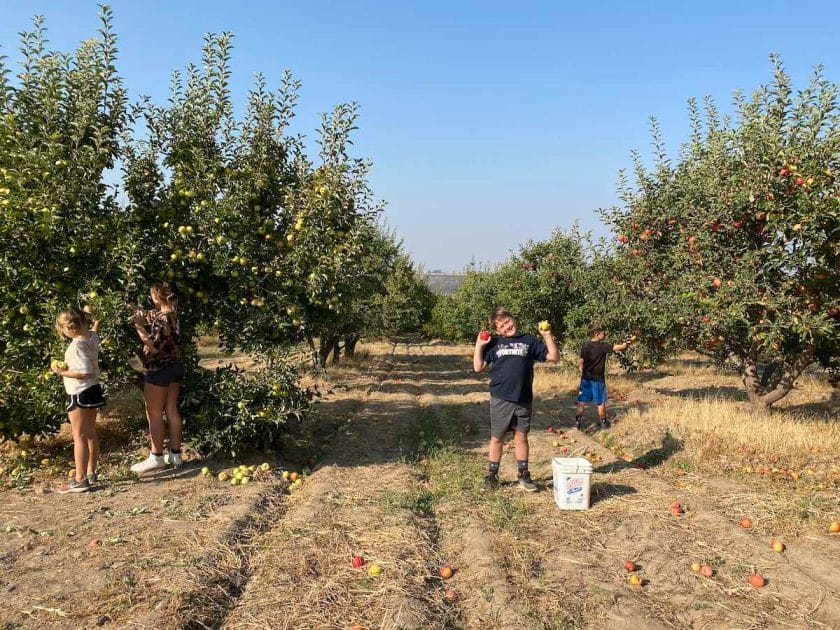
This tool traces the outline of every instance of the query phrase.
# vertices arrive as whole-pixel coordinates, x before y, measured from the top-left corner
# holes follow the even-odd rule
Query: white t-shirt
[[[99,368],[98,363],[99,337],[95,331],[89,331],[89,338],[78,337],[72,340],[65,352],[65,359],[68,371],[89,374],[88,378],[80,379],[63,377],[63,382],[67,395],[73,395],[78,394],[99,382]]]

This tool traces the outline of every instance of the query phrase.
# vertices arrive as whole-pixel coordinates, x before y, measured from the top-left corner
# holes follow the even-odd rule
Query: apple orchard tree
[[[836,372],[840,358],[840,284],[837,277],[840,258],[840,125],[836,85],[824,79],[819,68],[805,90],[795,94],[781,64],[774,57],[775,81],[758,89],[750,99],[736,92],[734,118],[722,117],[708,98],[703,115],[695,101],[690,101],[691,137],[674,165],[666,159],[657,127],[654,123],[655,168],[647,172],[636,155],[636,188],[624,187],[625,207],[604,213],[618,237],[615,258],[602,260],[598,271],[609,296],[602,308],[610,318],[643,328],[645,349],[655,358],[682,348],[695,348],[723,362],[729,361],[740,369],[749,399],[756,408],[767,408],[787,394],[805,368],[815,363]]]
[[[109,189],[103,183],[104,174],[113,168],[119,154],[119,136],[126,122],[126,95],[114,66],[116,51],[109,10],[103,8],[100,38],[85,40],[72,55],[47,51],[42,19],[36,17],[33,30],[21,34],[21,68],[14,81],[4,59],[0,58],[0,277],[0,351],[3,363],[0,378],[0,439],[25,433],[38,433],[56,428],[64,417],[60,379],[48,376],[49,359],[63,357],[63,343],[57,337],[53,323],[60,308],[82,304],[87,294],[105,286],[117,286],[122,272],[110,259],[111,236],[124,228],[124,220]],[[109,371],[117,361],[110,324],[103,333],[105,341],[101,357],[102,367]]]
[[[347,158],[346,146],[357,115],[354,105],[342,105],[324,119],[321,131],[323,165],[316,167],[305,156],[302,138],[283,134],[294,114],[298,84],[288,73],[275,93],[258,77],[241,119],[235,118],[228,82],[231,39],[227,34],[206,36],[202,64],[173,75],[170,99],[163,107],[145,99],[129,108],[115,66],[116,49],[108,9],[103,7],[101,37],[85,42],[73,56],[46,51],[40,19],[34,31],[23,35],[22,71],[13,84],[4,65],[0,69],[0,249],[4,258],[0,341],[3,351],[1,437],[53,430],[62,419],[59,382],[44,377],[49,360],[65,344],[54,335],[54,314],[66,306],[83,306],[103,320],[101,361],[105,377],[115,381],[132,373],[127,360],[139,347],[130,319],[133,304],[149,307],[148,288],[157,279],[175,279],[185,290],[181,337],[191,340],[195,330],[214,328],[226,346],[260,354],[266,359],[266,370],[246,376],[231,368],[200,370],[194,344],[186,343],[187,378],[183,410],[190,416],[192,445],[204,452],[273,446],[283,437],[287,420],[300,419],[308,404],[308,393],[297,386],[296,373],[283,356],[290,344],[327,330],[347,305],[382,291],[393,256],[376,221],[380,208],[373,203],[367,185],[367,163]],[[126,203],[118,203],[113,190],[102,183],[110,176],[118,176],[120,167]]]

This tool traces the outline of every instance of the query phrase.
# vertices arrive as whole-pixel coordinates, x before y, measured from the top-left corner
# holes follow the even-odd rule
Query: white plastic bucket
[[[566,510],[581,510],[588,509],[590,505],[590,493],[592,465],[587,459],[579,457],[569,458],[554,457],[552,461],[554,498],[558,508]]]

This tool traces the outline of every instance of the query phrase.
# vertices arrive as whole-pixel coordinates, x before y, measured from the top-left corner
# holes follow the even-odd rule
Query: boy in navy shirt
[[[518,334],[515,318],[505,309],[495,309],[490,318],[490,322],[498,334],[494,337],[483,331],[476,340],[473,365],[475,372],[481,372],[490,364],[491,424],[491,436],[489,446],[489,472],[484,481],[484,489],[494,489],[498,484],[498,472],[502,454],[503,438],[508,431],[514,431],[519,484],[521,488],[534,493],[538,488],[532,480],[528,468],[528,437],[533,396],[532,389],[534,361],[558,361],[558,351],[550,329],[540,330],[541,339],[529,334]]]
[[[579,369],[581,376],[575,420],[575,428],[580,429],[586,401],[596,404],[601,426],[605,428],[609,426],[606,409],[607,395],[605,380],[605,369],[606,357],[613,352],[620,352],[626,349],[637,340],[637,335],[632,335],[626,342],[615,344],[605,342],[605,331],[599,326],[592,326],[589,331],[590,340],[584,343],[581,349],[579,359]]]

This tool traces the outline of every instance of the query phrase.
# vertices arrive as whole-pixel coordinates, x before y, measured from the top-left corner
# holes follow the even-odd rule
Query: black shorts
[[[176,362],[158,370],[145,372],[144,377],[144,381],[149,384],[162,387],[166,387],[172,383],[180,383],[184,377],[184,367],[182,362]]]
[[[530,403],[519,403],[491,397],[490,405],[491,427],[491,437],[502,438],[509,431],[529,433],[532,407]]]
[[[67,402],[65,411],[69,412],[77,408],[101,408],[106,404],[101,385],[97,383],[89,388],[77,394],[67,395]]]

